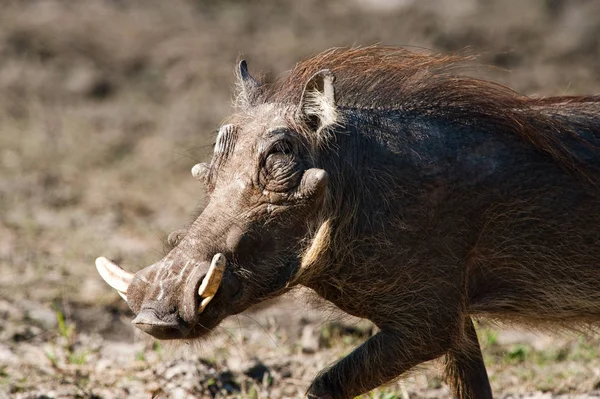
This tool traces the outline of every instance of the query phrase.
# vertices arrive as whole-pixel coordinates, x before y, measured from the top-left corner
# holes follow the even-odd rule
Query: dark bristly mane
[[[359,109],[443,118],[452,123],[473,126],[479,124],[484,129],[517,134],[543,152],[548,154],[567,168],[592,181],[597,180],[599,165],[590,165],[586,160],[584,149],[594,152],[600,151],[600,96],[535,98],[523,96],[504,86],[497,83],[460,75],[460,66],[473,58],[469,57],[439,55],[422,51],[418,52],[388,47],[369,47],[365,48],[337,48],[324,52],[297,64],[290,74],[269,85],[263,85],[257,103],[276,103],[294,105],[298,103],[305,83],[315,73],[324,69],[332,70],[335,78],[336,103],[342,112],[349,109]]]
[[[262,100],[266,102],[288,102],[294,104],[300,100],[300,95],[307,80],[319,70],[328,69],[335,75],[336,103],[340,106],[367,109],[398,109],[409,104],[405,101],[422,90],[437,86],[431,79],[444,76],[460,62],[466,61],[465,57],[435,55],[423,52],[414,52],[403,49],[383,47],[368,47],[355,49],[339,48],[330,50],[298,63],[288,76],[281,79],[264,91]]]

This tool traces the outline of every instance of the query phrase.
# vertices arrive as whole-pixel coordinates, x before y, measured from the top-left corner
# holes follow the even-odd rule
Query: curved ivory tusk
[[[202,298],[204,298],[200,304],[198,312],[201,313],[215,295],[220,285],[226,265],[226,257],[221,253],[217,253],[213,258],[207,274],[203,280],[200,287],[199,286],[198,295]]]
[[[102,278],[113,288],[117,290],[122,297],[126,300],[126,294],[128,287],[132,281],[134,276],[132,273],[126,271],[110,260],[103,257],[98,257],[95,262],[98,271]]]

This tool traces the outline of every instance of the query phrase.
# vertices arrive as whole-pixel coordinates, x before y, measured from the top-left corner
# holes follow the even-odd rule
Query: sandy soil
[[[226,398],[300,398],[315,373],[372,334],[371,324],[343,316],[327,305],[309,302],[302,292],[229,320],[207,341],[176,344],[158,343],[133,330],[127,305],[98,278],[92,261],[99,255],[109,256],[134,271],[161,258],[166,234],[185,225],[204,200],[202,190],[188,171],[196,161],[207,159],[219,122],[229,114],[235,60],[243,54],[254,73],[273,77],[285,72],[303,57],[334,46],[381,44],[423,47],[443,52],[458,51],[480,55],[471,73],[494,79],[530,95],[600,94],[600,2],[580,0],[479,1],[387,0],[305,0],[296,2],[223,0],[39,1],[1,1],[0,24],[0,398]],[[599,337],[595,333],[552,336],[490,326],[481,321],[479,331],[493,388],[498,398],[600,397]],[[441,381],[438,363],[432,363],[398,383],[371,393],[370,398],[425,398],[450,397]]]

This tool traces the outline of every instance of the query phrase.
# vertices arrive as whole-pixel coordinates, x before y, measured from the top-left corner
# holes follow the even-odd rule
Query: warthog
[[[251,78],[244,61],[239,64],[237,111],[219,131],[211,162],[194,166],[192,174],[205,184],[211,200],[186,233],[172,235],[173,248],[163,259],[133,275],[103,257],[96,261],[101,274],[125,299],[135,314],[134,325],[158,339],[189,339],[203,336],[227,317],[303,284],[347,313],[370,320],[380,329],[375,335],[315,378],[307,392],[310,398],[351,398],[388,382],[422,362],[445,356],[445,379],[458,398],[492,398],[492,394],[473,322],[475,316],[539,326],[555,323],[568,327],[600,321],[600,97],[561,97],[538,99],[521,96],[506,87],[457,74],[458,58],[383,47],[333,49],[299,63],[288,76],[268,85]]]

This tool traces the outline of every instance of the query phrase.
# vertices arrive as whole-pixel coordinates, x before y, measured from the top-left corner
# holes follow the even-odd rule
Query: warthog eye
[[[260,175],[260,182],[263,188],[269,191],[278,192],[288,191],[296,187],[299,183],[301,176],[301,165],[295,152],[292,144],[284,140],[280,140],[273,144],[266,153]]]

